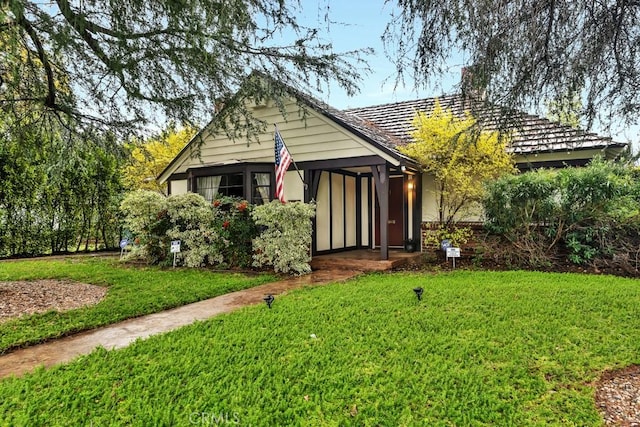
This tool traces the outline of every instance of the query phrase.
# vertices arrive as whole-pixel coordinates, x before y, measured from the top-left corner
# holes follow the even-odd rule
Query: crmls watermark
[[[239,414],[236,412],[231,413],[227,412],[208,412],[204,411],[202,412],[194,412],[189,415],[189,422],[194,425],[201,425],[205,426],[218,425],[236,425],[240,424]]]

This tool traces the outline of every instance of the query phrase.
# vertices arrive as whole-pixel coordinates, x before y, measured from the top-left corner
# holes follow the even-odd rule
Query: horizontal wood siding
[[[266,132],[259,135],[257,141],[253,141],[248,144],[244,140],[233,141],[222,135],[207,135],[206,130],[203,134],[205,139],[199,157],[189,157],[187,152],[180,161],[173,173],[184,173],[187,169],[196,167],[238,163],[245,163],[272,162],[274,158],[273,129],[273,123],[277,124],[281,134],[295,161],[299,162],[378,155],[388,156],[381,151],[346,131],[333,122],[320,114],[310,110],[305,122],[299,118],[297,105],[291,101],[287,106],[288,114],[286,123],[276,107],[267,107],[254,110],[256,117],[268,123]]]

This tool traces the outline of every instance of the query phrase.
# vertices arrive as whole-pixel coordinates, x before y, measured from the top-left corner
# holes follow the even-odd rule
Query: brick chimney
[[[463,67],[461,71],[461,91],[464,98],[473,101],[484,101],[486,98],[486,83],[481,69],[476,65],[465,67]]]

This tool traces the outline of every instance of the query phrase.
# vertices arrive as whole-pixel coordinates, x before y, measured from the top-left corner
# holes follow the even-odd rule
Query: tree
[[[174,124],[170,124],[168,128],[158,136],[143,140],[134,140],[130,145],[131,158],[129,162],[123,169],[123,182],[129,190],[145,189],[157,191],[166,195],[168,186],[159,184],[156,178],[191,139],[197,133],[193,127],[187,127],[177,130]]]
[[[56,0],[49,2],[22,0],[0,1],[0,38],[4,46],[0,70],[3,86],[0,96],[0,105],[4,110],[31,109],[53,114],[64,122],[70,118],[75,121],[99,123],[123,130],[156,119],[161,122],[171,117],[180,123],[200,123],[211,116],[214,106],[224,104],[228,116],[218,124],[230,129],[246,123],[251,111],[243,107],[245,98],[280,98],[283,94],[276,85],[246,84],[239,95],[234,95],[252,70],[274,76],[284,83],[303,90],[320,89],[330,80],[335,80],[350,94],[354,93],[360,74],[354,66],[360,62],[358,52],[334,53],[331,44],[320,41],[317,29],[297,25],[296,17],[302,7],[299,2],[259,0],[204,1],[176,0],[114,0],[109,2]],[[61,82],[68,85],[70,92],[61,90]]]
[[[576,129],[580,127],[580,119],[582,107],[582,103],[578,94],[576,93],[573,94],[565,93],[560,98],[545,102],[545,104],[547,111],[546,117],[552,121],[569,126]]]
[[[415,129],[412,133],[414,142],[400,148],[402,152],[418,161],[426,171],[434,176],[436,183],[436,192],[440,225],[452,226],[458,219],[470,213],[476,203],[481,201],[486,181],[515,171],[512,155],[507,153],[507,140],[497,132],[478,131],[476,120],[468,113],[462,118],[455,116],[451,110],[444,110],[437,101],[431,113],[417,112],[412,122]]]
[[[469,63],[476,65],[477,81],[486,88],[487,100],[503,106],[525,109],[533,105],[539,106],[544,99],[556,99],[568,91],[572,93],[584,88],[581,93],[588,126],[598,117],[603,124],[618,116],[628,123],[633,123],[640,113],[640,3],[636,1],[602,2],[549,1],[527,0],[518,1],[446,0],[396,0],[399,11],[388,25],[383,38],[388,55],[395,61],[400,78],[410,69],[419,82],[428,83],[445,71],[447,61],[455,52],[463,52]]]
[[[39,126],[15,126],[14,116],[0,114],[0,209],[0,256],[52,253],[71,250],[79,250],[83,244],[86,251],[96,241],[100,240],[105,248],[112,248],[116,245],[120,228],[117,210],[121,189],[119,169],[122,157],[113,152],[114,145],[110,135],[98,132],[73,132],[56,122],[48,123],[46,132]]]

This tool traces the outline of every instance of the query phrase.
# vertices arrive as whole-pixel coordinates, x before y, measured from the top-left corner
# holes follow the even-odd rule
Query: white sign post
[[[180,239],[175,241],[171,241],[171,245],[170,252],[174,254],[173,261],[173,268],[175,268],[176,264],[176,257],[178,252],[179,254],[180,250],[181,243]]]
[[[456,247],[448,247],[446,250],[446,254],[447,260],[452,257],[453,265],[453,269],[455,269],[455,259],[460,257],[461,256],[460,252],[460,248]]]

